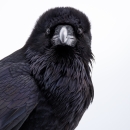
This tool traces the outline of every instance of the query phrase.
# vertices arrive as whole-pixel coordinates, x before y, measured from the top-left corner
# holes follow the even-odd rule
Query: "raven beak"
[[[66,45],[74,47],[77,41],[77,40],[75,36],[73,28],[69,25],[58,25],[55,29],[55,30],[54,34],[51,40],[54,45]]]
[[[64,26],[63,26],[60,31],[59,36],[59,40],[60,38],[61,43],[66,43],[68,39],[67,34],[68,36],[68,32],[66,27]]]

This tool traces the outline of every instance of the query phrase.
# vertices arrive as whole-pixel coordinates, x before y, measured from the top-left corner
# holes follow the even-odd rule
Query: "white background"
[[[22,47],[25,43],[31,32],[36,21],[41,14],[45,11],[53,7],[62,6],[70,6],[78,9],[84,12],[89,18],[91,22],[92,28],[92,34],[93,38],[92,43],[92,49],[95,56],[95,61],[93,67],[93,72],[92,77],[94,85],[95,91],[95,97],[93,102],[88,109],[81,120],[79,125],[75,130],[130,130],[130,5],[129,0],[83,0],[47,0],[0,0],[0,59],[8,55],[18,49]]]

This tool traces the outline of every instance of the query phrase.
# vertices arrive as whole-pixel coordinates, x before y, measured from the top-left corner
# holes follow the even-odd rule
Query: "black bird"
[[[91,67],[93,56],[91,49],[91,40],[90,23],[86,15],[78,10],[68,7],[57,8],[51,9],[46,12],[40,17],[35,26],[29,38],[26,43],[22,48],[10,55],[0,61],[0,130],[74,130],[78,124],[82,116],[92,100],[93,100],[94,93],[93,86],[90,74],[91,72]]]

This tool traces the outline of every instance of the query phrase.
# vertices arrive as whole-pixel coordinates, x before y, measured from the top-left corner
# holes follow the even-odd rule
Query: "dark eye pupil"
[[[46,31],[46,34],[49,35],[50,34],[50,30],[49,27]]]
[[[78,34],[82,34],[83,32],[82,28],[78,28],[77,32]]]

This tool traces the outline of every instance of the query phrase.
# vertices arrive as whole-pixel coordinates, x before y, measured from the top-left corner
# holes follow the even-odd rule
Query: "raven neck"
[[[47,101],[53,111],[54,118],[55,117],[62,126],[66,126],[68,122],[65,121],[69,121],[70,126],[68,127],[71,127],[70,130],[77,126],[83,114],[88,107],[93,97],[92,90],[93,87],[91,81],[90,77],[87,74],[83,63],[81,58],[78,56],[74,56],[76,57],[72,59],[70,58],[67,62],[64,58],[59,60],[56,56],[52,55],[51,56],[46,54],[44,55],[37,54],[31,55],[34,53],[28,53],[27,58],[29,59],[31,72],[37,83],[41,93],[41,100],[43,96],[45,100],[45,102]]]

